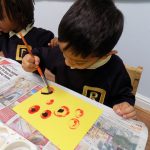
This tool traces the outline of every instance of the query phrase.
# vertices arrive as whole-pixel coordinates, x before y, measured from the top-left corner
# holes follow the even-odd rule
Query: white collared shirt
[[[109,56],[102,60],[101,58],[95,63],[94,64],[87,68],[84,69],[95,69],[104,65],[105,64],[110,60],[111,56],[110,54]],[[72,69],[76,69],[77,68],[69,67]]]
[[[95,69],[102,66],[108,62],[110,60],[111,56],[110,54],[109,56],[102,60],[103,59],[100,59],[95,63],[89,67],[85,69]]]
[[[24,37],[33,27],[30,23],[26,28],[27,29],[23,29],[20,31]],[[19,34],[20,33],[15,33],[14,31],[10,31],[9,34],[9,38],[10,38],[15,35],[19,38],[21,38]]]

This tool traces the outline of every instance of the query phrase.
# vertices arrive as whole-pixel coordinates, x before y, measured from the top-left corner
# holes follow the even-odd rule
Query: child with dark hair
[[[36,70],[36,66],[39,65],[44,68],[46,67],[52,71],[55,75],[56,82],[71,89],[88,97],[104,104],[108,106],[113,108],[116,113],[125,118],[129,118],[136,119],[136,113],[134,108],[135,98],[132,92],[132,88],[130,78],[120,57],[114,54],[116,53],[112,50],[117,43],[122,33],[123,29],[124,19],[122,13],[116,7],[112,0],[77,0],[71,7],[64,16],[61,21],[59,25],[58,38],[59,47],[39,50],[40,49],[33,49],[34,57],[29,54],[25,55],[23,59],[22,64],[23,68],[27,71],[32,71]]]
[[[25,38],[28,44],[33,48],[48,47],[48,42],[55,37],[52,32],[41,28],[39,28],[33,27],[34,21],[34,0],[0,0],[0,52],[2,56],[2,51],[4,56],[15,60],[21,63],[22,59],[22,54],[26,51],[27,51],[26,47],[23,43],[20,36],[19,37],[19,32],[23,33],[22,34]]]

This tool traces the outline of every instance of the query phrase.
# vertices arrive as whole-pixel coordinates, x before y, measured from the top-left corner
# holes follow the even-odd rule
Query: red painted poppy
[[[35,105],[31,107],[30,107],[28,111],[28,113],[33,114],[39,111],[40,107],[39,105]]]
[[[52,105],[54,103],[54,99],[51,99],[47,101],[46,104],[48,105]]]
[[[50,117],[51,115],[51,111],[49,110],[44,110],[46,111],[42,112],[41,117],[42,119],[46,119]]]
[[[75,118],[71,118],[73,119],[70,119],[69,124],[69,128],[72,129],[77,129],[80,124],[79,120]]]
[[[79,118],[83,116],[84,115],[84,111],[81,109],[77,109],[76,108],[75,113],[76,118]]]
[[[68,107],[66,106],[62,106],[56,111],[54,111],[54,115],[58,117],[63,117],[67,116],[70,112]]]

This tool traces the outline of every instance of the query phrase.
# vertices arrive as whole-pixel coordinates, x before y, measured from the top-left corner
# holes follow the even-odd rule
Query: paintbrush
[[[38,65],[37,67],[37,70],[43,81],[47,88],[47,92],[40,92],[43,94],[48,94],[52,93],[52,91],[49,86],[48,82],[41,69]],[[29,46],[21,32],[19,32],[19,34],[21,38],[29,53],[30,54],[33,56],[31,49],[31,47]]]

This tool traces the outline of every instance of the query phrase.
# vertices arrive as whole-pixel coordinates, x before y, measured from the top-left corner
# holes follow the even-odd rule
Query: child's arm
[[[40,67],[44,73],[46,67],[48,69],[54,74],[56,73],[54,73],[55,71],[55,67],[57,63],[58,63],[60,59],[64,59],[62,53],[60,53],[60,50],[58,46],[57,46],[53,48],[48,47],[38,48],[36,48],[32,49],[32,54],[33,54],[32,56],[28,54],[26,54],[23,58],[22,62],[22,66],[25,71],[31,72],[35,71],[37,66],[41,66]]]
[[[30,54],[27,54],[23,57],[22,62],[22,67],[25,71],[30,72],[31,72],[35,71],[40,62],[40,58],[38,56],[34,56]]]
[[[134,106],[131,105],[127,102],[122,102],[122,103],[114,105],[113,108],[114,111],[119,115],[126,119],[136,119],[137,118],[136,113]]]

